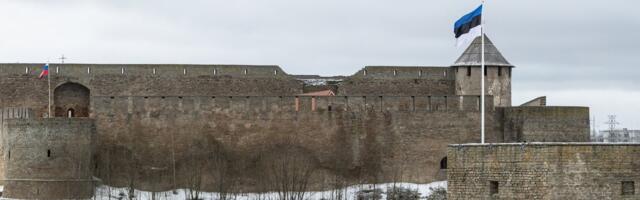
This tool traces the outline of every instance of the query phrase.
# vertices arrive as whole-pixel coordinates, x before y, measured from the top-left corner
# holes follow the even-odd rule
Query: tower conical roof
[[[481,37],[476,37],[470,45],[464,52],[456,61],[452,66],[481,66],[481,48],[482,46]],[[485,34],[485,66],[504,66],[513,67],[502,55]]]

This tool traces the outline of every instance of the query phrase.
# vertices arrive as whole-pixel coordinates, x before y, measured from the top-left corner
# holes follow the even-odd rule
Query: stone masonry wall
[[[505,116],[502,120],[504,131],[503,142],[587,142],[590,140],[589,135],[590,130],[589,111],[589,107],[535,107],[526,106],[522,107],[516,107],[496,108]]]
[[[634,158],[640,157],[640,144],[569,143],[504,143],[479,145],[481,144],[450,145],[448,149],[448,199],[457,200],[492,199],[640,199],[640,160]]]
[[[14,119],[6,120],[3,127],[2,144],[4,151],[2,155],[5,174],[5,179],[3,197],[18,199],[77,199],[90,198],[93,194],[94,185],[93,174],[94,165],[92,161],[93,155],[95,127],[93,119],[81,118],[41,118],[37,119]]]
[[[446,67],[386,67],[376,66],[374,67],[368,66],[345,79],[339,86],[338,91],[338,95],[353,96],[408,96],[412,95],[419,96],[424,96],[431,95],[438,96],[455,95],[453,75],[450,72],[450,68]]]
[[[475,105],[476,97],[470,98],[471,107],[459,106],[460,98],[448,98],[447,104],[444,97],[431,97],[432,104],[428,103],[429,97],[322,97],[231,97],[227,96],[181,97],[117,97],[101,96],[93,98],[92,105],[98,131],[98,152],[96,176],[108,184],[121,187],[133,184],[136,188],[153,191],[163,191],[191,186],[196,175],[206,181],[198,188],[204,190],[219,190],[221,174],[227,174],[228,178],[239,182],[245,190],[266,190],[263,177],[272,169],[264,158],[283,155],[283,149],[295,149],[294,155],[314,163],[311,185],[317,189],[327,185],[329,180],[339,179],[349,183],[399,181],[425,183],[445,179],[445,170],[440,169],[440,160],[445,157],[446,144],[478,141],[479,114]],[[496,126],[488,126],[489,141],[495,141]],[[495,124],[492,112],[488,116],[488,124]],[[221,156],[225,157],[222,162],[214,162]]]

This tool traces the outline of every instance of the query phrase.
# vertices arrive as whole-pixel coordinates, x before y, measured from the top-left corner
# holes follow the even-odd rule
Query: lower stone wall
[[[510,143],[508,144],[478,144],[450,145],[448,149],[448,199],[640,199],[640,159],[640,144],[569,143]]]
[[[33,119],[13,119],[4,121],[2,144],[4,151],[2,155],[5,177],[2,197],[18,199],[85,199],[92,197],[94,184],[92,173],[94,166],[92,161],[93,155],[95,128],[94,120],[86,118],[35,118]]]
[[[590,123],[589,118],[589,107],[568,107],[546,106],[535,107],[527,106],[519,107],[502,107],[497,108],[499,112],[503,114],[502,124],[504,136],[501,141],[507,142],[589,142]]]

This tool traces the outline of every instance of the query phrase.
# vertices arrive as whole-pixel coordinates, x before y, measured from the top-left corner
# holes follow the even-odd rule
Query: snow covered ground
[[[322,191],[309,192],[304,196],[309,200],[319,200],[324,198],[329,199],[337,193],[341,193],[350,200],[355,200],[356,194],[359,191],[364,190],[379,189],[383,192],[386,192],[387,187],[392,187],[394,183],[388,183],[386,184],[377,184],[357,185],[348,187],[342,190]],[[144,200],[148,199],[165,200],[185,200],[189,195],[189,190],[183,189],[173,191],[157,192],[154,193],[145,191],[134,190],[135,199]],[[106,186],[101,186],[96,189],[95,200],[122,199],[127,199],[128,189],[126,188],[117,188]],[[400,187],[412,189],[417,189],[422,197],[429,195],[433,191],[430,189],[440,187],[447,188],[447,181],[440,181],[427,184],[395,183],[395,187]],[[244,194],[239,194],[235,196],[235,200],[277,200],[278,194],[276,193],[264,193],[260,194],[252,193],[248,193]],[[219,198],[218,193],[202,192],[199,196],[200,199],[209,200],[214,200]],[[382,195],[382,199],[386,198],[384,193]]]

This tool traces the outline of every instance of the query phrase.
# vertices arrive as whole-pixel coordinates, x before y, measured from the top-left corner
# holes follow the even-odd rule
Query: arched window
[[[445,157],[441,160],[440,165],[440,169],[447,169],[447,157]]]
[[[68,82],[56,87],[53,93],[54,112],[54,116],[59,117],[89,117],[90,99],[90,93],[89,89],[84,86],[77,83]]]
[[[74,117],[74,113],[75,115],[73,108],[72,110],[71,108],[67,110],[67,117],[70,118]]]

